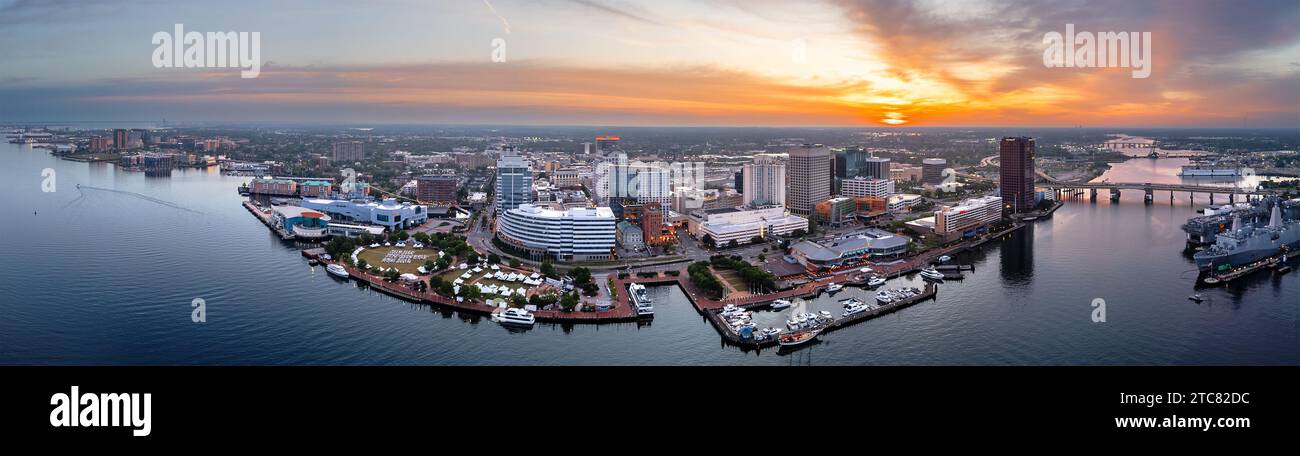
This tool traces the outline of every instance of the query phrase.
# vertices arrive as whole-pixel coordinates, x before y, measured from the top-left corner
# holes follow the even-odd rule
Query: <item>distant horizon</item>
[[[108,2],[72,0],[65,2],[0,2],[0,39],[15,45],[0,48],[0,117],[8,122],[40,122],[46,119],[174,118],[195,122],[245,121],[478,125],[821,128],[911,126],[972,128],[1071,127],[1118,128],[1295,128],[1300,126],[1300,2],[1292,0],[1199,1],[1183,0],[1102,0],[1078,4],[1042,0],[962,2],[887,0],[825,0],[786,2],[585,0],[349,3],[227,1],[218,8],[176,0]],[[1117,33],[1150,38],[1149,50],[1133,42],[1099,66],[1086,51]],[[1063,64],[1050,63],[1046,38],[1070,34]],[[228,52],[202,51],[230,32],[241,38]],[[1143,76],[1135,76],[1139,55]]]

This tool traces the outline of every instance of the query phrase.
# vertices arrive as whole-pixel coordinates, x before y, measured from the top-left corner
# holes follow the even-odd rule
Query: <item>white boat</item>
[[[830,283],[832,284],[828,285],[826,290],[829,292],[836,292],[844,288],[844,286],[840,284],[836,283]]]
[[[920,275],[924,278],[932,280],[942,281],[944,279],[944,275],[932,267],[921,270]]]
[[[492,315],[493,320],[504,325],[513,325],[532,326],[535,322],[535,316],[527,310],[516,308],[508,308]]]
[[[882,285],[887,282],[885,278],[879,277],[874,277],[868,281],[868,286],[872,287],[876,287]]]
[[[336,264],[331,264],[326,267],[327,271],[331,274],[343,278],[349,278],[350,275],[342,265]]]
[[[779,310],[787,308],[793,304],[790,301],[782,299],[778,299],[772,302],[771,307],[774,310]]]
[[[862,267],[861,269],[860,267],[860,272],[866,274],[864,273],[869,273],[873,272],[873,269],[869,267]]]
[[[951,261],[951,257],[947,255],[943,255],[938,258],[939,262],[941,262],[945,263],[949,261]]]
[[[879,303],[884,304],[888,304],[894,301],[894,297],[893,294],[886,290],[882,290],[876,293],[876,299]]]
[[[833,319],[833,315],[828,311],[823,310],[818,312],[817,318],[820,320],[826,320]]]
[[[843,315],[844,317],[848,317],[862,312],[867,310],[868,306],[863,303],[859,302],[852,305],[846,306]]]

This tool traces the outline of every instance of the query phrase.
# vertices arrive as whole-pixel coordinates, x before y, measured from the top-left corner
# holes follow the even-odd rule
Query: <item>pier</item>
[[[246,201],[242,204],[249,212],[253,214],[265,225],[278,235],[283,240],[292,240],[295,236],[291,233],[276,225],[270,214],[267,214],[250,201]]]

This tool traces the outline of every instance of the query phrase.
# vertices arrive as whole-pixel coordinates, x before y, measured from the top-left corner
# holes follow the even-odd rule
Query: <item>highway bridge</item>
[[[1041,171],[1036,171],[1036,175],[1044,182],[1043,186],[1058,194],[1058,198],[1081,195],[1084,190],[1088,191],[1091,199],[1096,199],[1097,191],[1102,189],[1109,190],[1111,200],[1118,200],[1122,190],[1142,190],[1145,194],[1145,201],[1149,203],[1153,201],[1154,192],[1170,191],[1170,200],[1172,205],[1174,192],[1186,192],[1192,195],[1199,193],[1208,194],[1213,205],[1215,195],[1227,195],[1229,202],[1235,202],[1238,195],[1244,196],[1247,200],[1277,193],[1275,191],[1244,188],[1233,186],[1218,186],[1160,183],[1130,183],[1105,181],[1101,182],[1069,182],[1058,179]]]

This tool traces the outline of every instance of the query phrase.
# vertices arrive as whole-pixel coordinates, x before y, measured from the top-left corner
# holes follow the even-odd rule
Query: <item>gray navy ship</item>
[[[1193,257],[1200,270],[1222,270],[1245,265],[1277,254],[1284,249],[1294,249],[1300,246],[1300,221],[1295,218],[1283,219],[1280,202],[1275,202],[1272,206],[1268,224],[1259,228],[1253,223],[1243,223],[1240,216],[1234,216],[1231,229],[1217,234],[1214,244],[1201,251],[1195,253]]]

